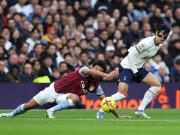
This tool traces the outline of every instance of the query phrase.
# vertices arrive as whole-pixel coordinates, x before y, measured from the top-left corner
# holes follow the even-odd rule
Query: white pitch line
[[[128,118],[125,119],[128,121],[135,121],[135,122],[139,121],[143,121],[147,122],[152,121],[150,122],[154,121],[157,122],[155,121],[160,122],[177,122],[178,123],[179,122],[180,124],[180,121],[174,120],[148,120],[150,119],[144,120],[132,120]],[[122,120],[110,119],[102,119],[100,120],[107,121],[120,121]],[[73,119],[76,120],[90,120],[88,121],[94,120],[98,120],[96,119]],[[124,122],[124,119],[123,120]]]
[[[73,119],[69,118],[68,119],[66,118],[57,118],[53,119],[45,118],[13,118],[11,119],[16,119],[16,120],[20,119],[33,120],[76,120],[76,121],[80,120],[85,121],[83,120],[92,121],[99,121],[97,120],[106,121],[121,121],[122,123],[121,119],[107,119],[103,118],[105,119],[100,119],[94,118],[90,119],[76,118],[71,118]],[[180,123],[180,121],[174,120],[160,120],[146,119],[148,120],[144,119],[142,119],[136,120],[127,118],[125,119],[127,120],[123,119],[122,118],[123,122],[129,121],[136,122],[140,121],[140,122],[144,121],[142,122],[153,122],[151,121],[156,122],[167,122]]]

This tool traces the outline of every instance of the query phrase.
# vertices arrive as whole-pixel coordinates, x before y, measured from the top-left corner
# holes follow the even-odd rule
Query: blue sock
[[[23,105],[19,105],[12,113],[12,116],[15,116],[23,113],[27,111],[24,109],[24,104],[21,104]]]
[[[69,107],[70,107],[70,105],[68,101],[69,100],[64,100],[59,104],[57,105],[52,108],[54,112],[65,109]]]

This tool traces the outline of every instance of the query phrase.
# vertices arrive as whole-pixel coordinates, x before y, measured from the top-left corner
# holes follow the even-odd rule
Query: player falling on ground
[[[135,112],[135,115],[137,115],[137,117],[150,118],[145,114],[144,110],[146,106],[150,103],[156,94],[161,88],[161,84],[158,80],[152,73],[145,69],[143,65],[150,58],[154,56],[160,48],[161,47],[163,42],[167,39],[168,36],[170,31],[169,27],[163,24],[162,24],[160,25],[159,25],[156,31],[156,36],[152,36],[144,39],[142,40],[136,45],[128,49],[128,55],[124,58],[120,64],[119,68],[118,85],[118,92],[115,94],[111,96],[116,101],[124,99],[129,87],[131,80],[134,79],[137,83],[142,82],[150,86],[150,87],[145,94],[141,104],[140,105]],[[101,108],[97,113],[97,118],[103,118],[104,112]]]
[[[98,61],[94,62],[92,70],[87,67],[84,67],[79,70],[72,72],[61,79],[55,82],[50,84],[50,86],[41,91],[31,99],[28,103],[22,104],[16,108],[13,112],[0,114],[0,117],[13,117],[17,115],[21,114],[29,110],[34,108],[48,103],[52,103],[56,102],[58,104],[57,105],[51,108],[46,111],[46,116],[50,118],[55,118],[53,114],[53,113],[57,111],[62,110],[75,105],[79,100],[79,96],[84,95],[90,93],[96,93],[100,100],[101,100],[106,97],[105,96],[103,91],[99,83],[98,79],[99,77],[103,77],[114,78],[118,76],[118,72],[114,71],[111,72],[107,74],[102,72],[106,72],[106,66],[104,62],[102,61]],[[128,117],[129,119],[129,116],[119,116],[117,112],[113,113],[117,118],[124,118]]]

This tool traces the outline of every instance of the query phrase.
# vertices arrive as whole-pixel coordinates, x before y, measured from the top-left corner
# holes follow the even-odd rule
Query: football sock
[[[122,94],[118,92],[116,93],[111,96],[116,102],[125,98],[126,97]]]
[[[63,100],[62,102],[55,106],[50,109],[50,110],[55,112],[61,110],[65,109],[71,106],[70,104],[72,104],[67,101],[70,100],[68,101],[73,102],[72,99],[67,99],[69,100]]]
[[[102,108],[98,111],[103,112],[104,112],[104,110]]]
[[[138,110],[144,110],[146,106],[150,103],[156,94],[160,89],[162,87],[156,87],[154,86],[152,87],[146,92],[142,101],[139,107],[138,106]]]
[[[20,105],[11,113],[13,117],[14,116],[15,116],[23,113],[27,111],[24,109],[24,105],[26,104],[22,104]]]

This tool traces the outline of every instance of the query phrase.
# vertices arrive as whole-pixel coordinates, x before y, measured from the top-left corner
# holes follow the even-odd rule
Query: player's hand
[[[117,118],[131,118],[131,116],[120,116]]]
[[[142,73],[140,72],[135,73],[134,75],[136,79],[140,79],[142,77]]]
[[[108,74],[108,78],[117,78],[119,74],[119,72],[117,71],[113,71]]]

